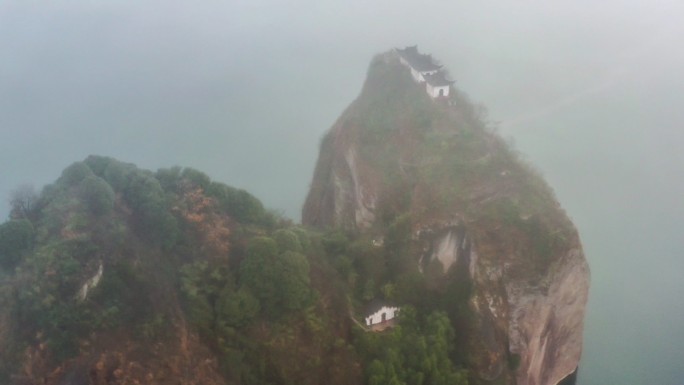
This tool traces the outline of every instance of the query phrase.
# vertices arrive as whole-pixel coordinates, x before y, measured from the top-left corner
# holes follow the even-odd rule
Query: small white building
[[[373,302],[366,310],[365,324],[373,331],[381,331],[396,325],[396,318],[399,314],[400,308],[379,302]]]
[[[446,78],[444,73],[440,71],[436,73],[424,76],[426,84],[426,90],[429,96],[433,98],[448,97],[451,86],[454,82],[447,79]]]

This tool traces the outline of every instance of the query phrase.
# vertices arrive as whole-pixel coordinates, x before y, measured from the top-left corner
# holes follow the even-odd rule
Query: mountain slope
[[[318,238],[267,212],[258,200],[246,192],[215,182],[196,170],[175,168],[151,172],[108,158],[93,156],[69,166],[55,183],[44,188],[33,207],[0,226],[0,263],[0,382],[8,384],[118,384],[274,384],[326,382],[344,384],[360,382],[361,374],[355,352],[350,346],[350,322],[343,293],[334,292],[335,275],[329,271]]]
[[[575,371],[581,354],[583,321],[589,286],[589,272],[576,230],[541,177],[521,160],[484,122],[484,114],[456,90],[447,100],[431,100],[400,63],[394,51],[374,58],[360,96],[350,105],[322,140],[320,154],[309,193],[303,209],[303,224],[319,228],[340,228],[362,237],[372,237],[383,242],[388,263],[395,265],[382,284],[392,284],[418,271],[440,292],[445,293],[450,285],[462,284],[466,288],[452,298],[453,302],[461,302],[461,308],[450,313],[451,322],[461,334],[461,342],[466,345],[465,362],[472,370],[471,380],[484,383],[556,384]]]

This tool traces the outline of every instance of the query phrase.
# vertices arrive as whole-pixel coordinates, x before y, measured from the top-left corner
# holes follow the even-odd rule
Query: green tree
[[[75,162],[63,170],[62,174],[58,182],[59,183],[65,186],[73,186],[77,184],[83,180],[86,176],[93,175],[92,171],[85,162]]]
[[[366,370],[369,385],[384,385],[388,383],[386,376],[385,367],[383,363],[380,360],[376,359],[371,362],[371,363]]]
[[[323,245],[327,254],[332,256],[342,254],[344,254],[349,244],[349,241],[346,235],[341,230],[336,230],[325,235],[322,240]]]
[[[138,230],[148,237],[148,239],[155,241],[164,246],[168,247],[174,244],[178,235],[178,224],[175,218],[169,211],[169,205],[165,194],[158,180],[152,174],[147,172],[138,171],[131,175],[129,183],[124,192],[124,196],[130,207],[134,209],[134,216],[136,217]]]
[[[237,328],[247,326],[256,316],[261,308],[258,299],[246,288],[242,288],[235,290],[227,286],[221,292],[216,305],[217,318],[219,324],[223,324],[230,327]]]
[[[164,191],[177,191],[181,180],[181,176],[182,168],[178,166],[175,166],[171,168],[163,168],[158,170],[155,174],[156,178],[159,182]]]
[[[240,284],[249,288],[259,300],[262,305],[262,309],[270,316],[274,317],[284,312],[301,309],[311,301],[311,290],[309,286],[309,265],[306,257],[299,253],[289,251],[279,255],[276,241],[268,237],[254,237],[247,246],[247,255],[240,267]]]
[[[119,162],[109,157],[100,156],[96,155],[90,155],[83,161],[91,170],[94,174],[98,176],[103,177],[104,173],[106,169],[110,164],[114,162]]]
[[[217,305],[224,289],[230,284],[228,273],[219,267],[211,265],[206,262],[197,262],[185,265],[181,269],[181,288],[190,320],[206,338],[212,337],[215,325]]]
[[[34,234],[34,228],[30,221],[23,219],[11,220],[0,225],[0,265],[6,269],[10,269],[16,266],[23,254],[29,250],[33,244]]]
[[[211,183],[211,179],[205,174],[197,170],[190,168],[184,168],[181,173],[181,177],[185,180],[189,181],[193,185],[200,188],[204,191],[208,189]]]
[[[279,229],[272,234],[277,243],[279,248],[280,252],[292,251],[293,252],[302,252],[302,247],[299,241],[297,234],[290,230],[286,229]]]
[[[124,192],[128,185],[132,176],[137,172],[137,168],[132,164],[117,161],[113,161],[107,165],[103,172],[103,177],[112,187],[117,192]]]
[[[288,310],[296,310],[301,309],[308,305],[312,299],[311,294],[309,275],[309,263],[305,256],[299,253],[288,251],[279,256],[280,263],[278,265],[282,266],[282,272],[278,280],[282,288],[281,295],[281,299],[283,307]]]
[[[467,379],[466,372],[457,368],[450,359],[450,354],[453,349],[454,333],[450,320],[444,312],[433,312],[427,317],[420,317],[417,311],[411,306],[404,306],[401,311],[399,318],[399,326],[384,334],[362,333],[356,345],[360,352],[371,364],[366,368],[367,384],[387,384],[436,385],[467,385]]]
[[[311,237],[307,230],[299,227],[294,227],[290,230],[295,233],[297,237],[303,253],[308,253],[312,246]]]
[[[227,213],[232,217],[242,223],[263,223],[266,216],[266,211],[260,201],[246,191],[233,188],[221,183],[212,182],[206,190],[206,194],[216,199],[219,207],[223,211]]]
[[[109,184],[103,179],[94,175],[87,176],[80,182],[79,187],[80,195],[86,205],[91,213],[97,216],[102,216],[110,213],[114,206],[115,195],[113,190]]]

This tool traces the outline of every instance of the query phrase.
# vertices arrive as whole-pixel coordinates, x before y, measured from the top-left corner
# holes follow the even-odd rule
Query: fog
[[[19,185],[27,182],[39,188],[55,179],[64,167],[91,154],[107,155],[151,169],[176,165],[194,167],[227,184],[247,189],[269,206],[296,220],[309,186],[321,136],[359,92],[371,56],[394,47],[417,44],[422,51],[434,54],[450,71],[460,89],[488,107],[490,119],[545,176],[578,228],[593,273],[579,381],[582,385],[627,384],[681,384],[684,378],[681,349],[684,345],[684,279],[684,236],[684,160],[682,123],[684,119],[684,5],[675,1],[485,1],[481,2],[311,1],[121,1],[113,2],[77,1],[45,2],[12,0],[0,2],[0,191],[4,199]],[[9,206],[3,198],[0,213],[6,218]]]

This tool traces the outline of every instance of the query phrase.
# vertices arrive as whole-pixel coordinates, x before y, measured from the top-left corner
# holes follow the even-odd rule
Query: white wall
[[[425,81],[421,73],[417,71],[411,67],[408,67],[411,69],[411,73],[413,78],[416,82],[423,82]]]
[[[448,96],[449,94],[450,87],[448,86],[442,86],[434,87],[428,84],[426,86],[426,90],[428,94],[429,95],[433,98],[436,98],[440,96],[440,90],[443,90],[443,96]]]
[[[399,311],[399,307],[389,307],[383,306],[380,310],[365,318],[366,322],[368,326],[374,325],[382,322],[382,314],[384,313],[386,316],[385,321],[390,320],[394,318],[398,315]]]

